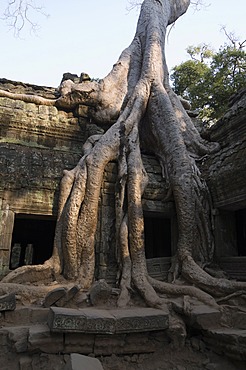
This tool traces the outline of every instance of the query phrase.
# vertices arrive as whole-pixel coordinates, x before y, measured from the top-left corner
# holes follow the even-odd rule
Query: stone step
[[[240,361],[246,361],[246,330],[242,329],[224,328],[219,329],[213,329],[204,331],[204,341],[211,347],[213,351],[224,355]]]
[[[38,306],[17,306],[17,308],[13,311],[7,311],[2,314],[2,318],[0,318],[0,325],[5,327],[6,326],[11,326],[28,325],[32,325],[46,323],[48,322],[49,308],[45,308]]]
[[[202,304],[201,305],[197,305],[193,307],[192,308],[189,319],[189,325],[195,328],[200,329],[218,328],[220,325],[221,317],[221,313],[218,309]]]
[[[116,333],[117,334],[102,333],[101,329],[99,334],[64,331],[58,332],[52,332],[48,325],[33,325],[31,326],[17,326],[7,327],[0,329],[0,359],[2,353],[7,353],[11,352],[19,354],[30,354],[37,353],[56,354],[61,353],[65,354],[78,353],[85,355],[104,356],[111,356],[112,354],[123,355],[148,353],[152,353],[163,348],[163,346],[168,345],[169,340],[165,330],[140,332]]]
[[[51,333],[49,327],[45,324],[43,325],[15,326],[7,326],[4,328],[0,329],[0,345],[6,348],[10,351],[13,351],[17,353],[38,352],[51,353],[55,354],[60,352],[64,350],[64,342],[62,334]]]
[[[214,329],[219,328],[225,326],[230,327],[236,329],[246,329],[246,312],[240,311],[238,307],[232,308],[229,310],[227,314],[215,308],[201,304],[202,305],[195,305],[193,306],[189,316],[188,323],[189,326],[199,329],[203,329],[206,330],[214,328]]]
[[[52,332],[69,332],[103,334],[112,334],[129,333],[164,330],[168,329],[169,321],[169,313],[162,310],[149,308],[134,308],[124,309],[106,310],[93,308],[79,309],[70,309],[55,307],[51,307],[50,310],[48,323]]]

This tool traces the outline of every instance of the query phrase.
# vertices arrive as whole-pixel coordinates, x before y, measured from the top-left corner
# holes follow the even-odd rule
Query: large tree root
[[[133,289],[138,291],[148,306],[163,307],[170,296],[189,296],[209,305],[218,307],[214,298],[246,290],[246,284],[212,277],[202,268],[212,262],[214,253],[212,210],[212,201],[206,183],[201,177],[197,162],[203,156],[218,150],[218,144],[207,142],[201,138],[193,123],[185,111],[179,99],[170,89],[164,51],[166,27],[187,10],[190,0],[145,0],[142,6],[136,34],[131,45],[124,51],[108,76],[99,82],[91,81],[75,85],[72,81],[65,81],[60,88],[61,97],[55,101],[21,95],[19,98],[28,101],[72,109],[78,104],[89,105],[91,117],[97,122],[112,124],[103,136],[94,136],[88,139],[83,148],[83,156],[76,167],[70,171],[65,171],[61,184],[58,216],[53,255],[44,265],[21,268],[10,274],[4,281],[34,281],[35,276],[54,278],[61,275],[68,281],[76,282],[84,289],[89,289],[95,277],[95,252],[94,248],[98,214],[100,191],[106,165],[111,161],[118,161],[118,178],[116,184],[116,253],[119,265],[118,284],[121,291],[117,303],[121,307],[128,305]],[[145,256],[144,239],[144,219],[141,199],[148,180],[141,158],[141,149],[150,152],[158,158],[175,203],[179,233],[177,251],[171,269],[173,284],[157,281],[148,275]],[[178,276],[186,280],[187,284],[178,283]],[[0,91],[0,96],[17,97]]]
[[[40,96],[35,95],[23,94],[13,93],[6,90],[1,90],[0,88],[0,97],[4,97],[9,98],[15,100],[21,100],[27,103],[31,103],[49,106],[54,106],[56,103],[57,99],[50,99],[44,98]]]
[[[57,290],[59,288],[65,291],[64,293],[74,287],[74,284],[66,282],[63,282],[63,284],[51,284],[47,286],[45,284],[36,286],[34,285],[14,283],[4,283],[0,284],[0,295],[3,295],[11,293],[15,293],[16,297],[20,304],[33,304],[38,305],[36,304],[42,305],[44,301],[46,296]]]
[[[36,282],[50,281],[54,280],[54,276],[52,266],[48,263],[46,263],[42,265],[31,266],[31,265],[19,267],[19,268],[11,272],[1,280],[1,283],[23,283],[21,284]]]

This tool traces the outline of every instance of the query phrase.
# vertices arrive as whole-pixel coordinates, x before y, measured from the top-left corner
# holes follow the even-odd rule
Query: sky
[[[134,37],[138,15],[138,10],[127,11],[128,0],[36,0],[37,5],[43,3],[44,11],[50,16],[46,17],[34,13],[31,20],[39,24],[40,28],[35,36],[27,25],[18,38],[14,36],[13,30],[9,29],[5,22],[0,20],[1,49],[0,64],[0,77],[32,84],[55,87],[59,86],[63,73],[68,72],[79,74],[84,71],[94,78],[102,78],[108,74],[124,48],[128,46]],[[176,23],[169,35],[166,48],[167,60],[169,69],[183,62],[189,58],[185,49],[190,45],[197,45],[204,42],[216,50],[225,43],[226,37],[220,27],[225,26],[228,32],[234,32],[242,42],[246,37],[246,24],[245,20],[246,0],[205,0],[210,5],[196,13],[192,7]],[[8,0],[2,0],[0,4],[0,14],[2,14]]]

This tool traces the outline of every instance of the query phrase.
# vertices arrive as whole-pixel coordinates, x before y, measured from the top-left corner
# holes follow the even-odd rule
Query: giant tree
[[[110,125],[104,134],[90,137],[83,147],[83,155],[76,167],[70,171],[65,171],[61,184],[58,216],[53,255],[43,266],[24,266],[10,274],[4,281],[14,281],[17,275],[23,281],[34,271],[42,273],[62,274],[66,280],[76,282],[84,289],[88,289],[94,280],[95,260],[94,242],[97,223],[100,190],[105,167],[111,161],[117,161],[118,169],[116,188],[116,221],[117,247],[121,254],[120,273],[120,293],[118,303],[121,307],[128,303],[131,288],[136,289],[148,305],[159,307],[164,302],[160,295],[190,295],[210,304],[215,304],[214,297],[232,293],[237,289],[244,289],[246,284],[213,277],[203,269],[213,261],[214,248],[212,232],[211,209],[211,201],[208,188],[200,173],[197,162],[201,157],[218,149],[218,145],[202,139],[182,105],[179,98],[170,87],[165,55],[165,41],[167,26],[176,21],[189,8],[190,0],[143,0],[135,35],[129,47],[124,50],[110,73],[100,81],[85,81],[81,83],[75,83],[70,80],[63,82],[60,88],[60,98],[52,100],[26,95],[20,96],[1,91],[1,95],[32,102],[54,105],[63,109],[72,109],[81,103],[89,106],[89,113],[95,122]],[[150,152],[158,158],[165,178],[170,187],[167,196],[172,195],[175,203],[179,230],[177,250],[171,268],[172,283],[157,281],[148,275],[145,258],[143,213],[141,198],[149,180],[140,155],[143,150]],[[178,283],[180,276],[186,281],[186,285]]]

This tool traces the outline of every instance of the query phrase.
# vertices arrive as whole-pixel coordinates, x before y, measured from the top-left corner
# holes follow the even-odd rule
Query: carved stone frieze
[[[49,317],[49,326],[52,332],[75,332],[95,334],[111,334],[135,332],[139,332],[163,330],[168,329],[168,312],[161,310],[147,308],[143,308],[108,310],[103,310],[91,308],[83,309],[71,309],[51,307]]]

